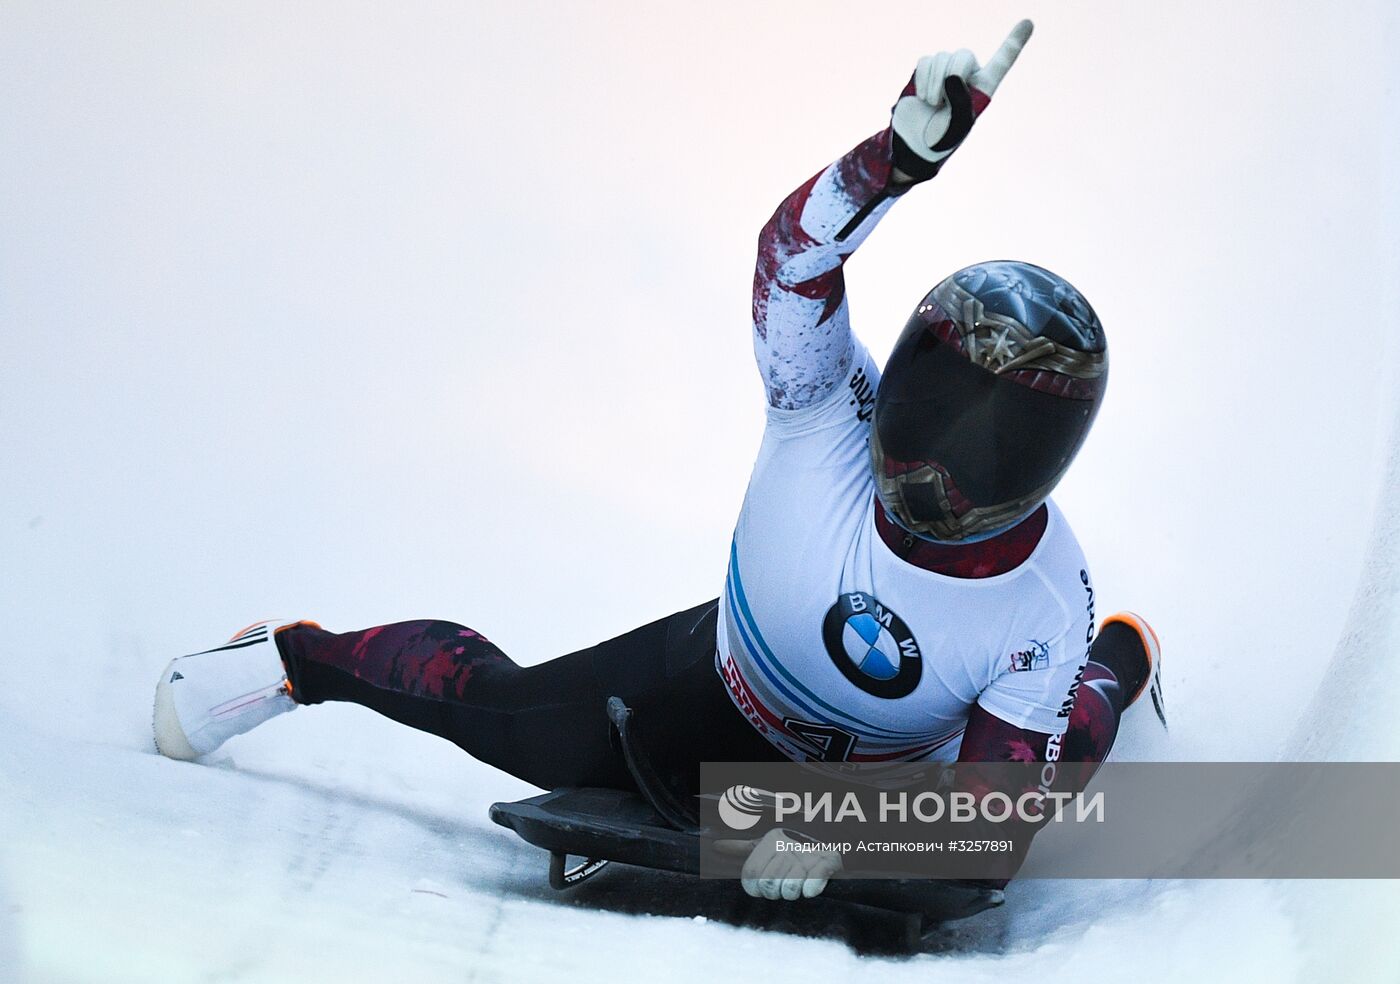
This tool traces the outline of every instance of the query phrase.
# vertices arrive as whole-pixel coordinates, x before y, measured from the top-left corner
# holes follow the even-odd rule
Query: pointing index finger
[[[973,85],[989,96],[993,94],[1012,66],[1033,33],[1034,25],[1029,19],[1023,19],[1014,26],[1008,36],[994,55],[971,80]]]

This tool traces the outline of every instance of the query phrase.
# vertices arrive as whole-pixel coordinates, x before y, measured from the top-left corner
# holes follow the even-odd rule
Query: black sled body
[[[637,742],[629,710],[614,697],[607,709],[641,793],[603,788],[565,788],[515,802],[493,804],[489,815],[494,822],[515,831],[524,841],[550,852],[550,884],[557,889],[568,889],[587,880],[611,862],[698,876],[700,871],[700,832],[692,812],[674,799],[650,771]],[[916,950],[921,940],[944,923],[962,919],[1002,904],[1004,894],[998,889],[965,882],[924,879],[835,879],[830,881],[824,893],[825,898],[881,909],[901,917],[901,949]],[[743,859],[734,858],[733,877],[738,879]],[[571,866],[568,858],[582,859]]]

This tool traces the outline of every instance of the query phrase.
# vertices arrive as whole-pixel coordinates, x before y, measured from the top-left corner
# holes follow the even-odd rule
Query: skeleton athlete
[[[769,405],[763,440],[732,539],[722,597],[587,649],[531,666],[520,667],[477,631],[455,623],[425,619],[336,634],[305,620],[257,622],[225,644],[173,660],[159,680],[155,704],[156,746],[168,757],[193,760],[276,714],[325,701],[351,701],[453,742],[473,756],[547,790],[574,785],[634,789],[634,780],[607,730],[604,703],[618,695],[643,723],[648,756],[675,789],[695,791],[701,761],[1104,761],[1126,708],[1148,689],[1160,716],[1159,647],[1148,624],[1130,612],[1111,616],[1096,633],[1093,582],[1073,530],[1049,496],[1086,437],[1104,393],[1108,364],[1103,326],[1083,296],[1063,278],[1030,263],[996,260],[963,268],[937,285],[917,305],[882,371],[850,329],[842,266],[897,201],[935,175],[972,129],[1032,32],[1023,20],[984,67],[966,50],[923,58],[893,108],[890,125],[796,188],[761,230],[753,292],[753,342]],[[744,889],[775,899],[816,895],[830,876],[829,858],[773,852],[780,830],[761,840],[745,866]]]

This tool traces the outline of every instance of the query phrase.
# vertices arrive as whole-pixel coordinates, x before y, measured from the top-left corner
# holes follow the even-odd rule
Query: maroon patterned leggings
[[[476,758],[545,789],[574,785],[635,789],[604,709],[609,696],[619,696],[633,709],[653,763],[697,785],[699,761],[763,761],[778,758],[778,753],[735,710],[713,665],[717,603],[711,602],[641,627],[607,642],[533,666],[519,666],[482,635],[461,625],[442,621],[409,621],[340,635],[304,625],[279,633],[277,639],[298,702],[310,704],[334,699],[361,704],[411,727],[447,738]]]

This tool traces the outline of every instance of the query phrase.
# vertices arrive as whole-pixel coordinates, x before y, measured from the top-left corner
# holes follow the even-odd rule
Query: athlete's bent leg
[[[1155,679],[1160,653],[1153,633],[1140,618],[1123,613],[1107,619],[1093,644],[1065,731],[1060,737],[1018,728],[999,719],[975,704],[960,749],[959,760],[974,762],[1023,761],[1047,761],[1050,744],[1057,745],[1055,761],[1103,763],[1113,746],[1123,713],[1151,686],[1153,705],[1162,716],[1160,686]]]
[[[1091,769],[1059,770],[1055,791],[1079,793],[1108,756],[1116,737],[1124,711],[1149,690],[1154,708],[1165,725],[1159,680],[1160,650],[1154,633],[1140,617],[1124,613],[1108,618],[1093,643],[1064,733],[1058,736],[1019,728],[999,719],[978,705],[973,707],[958,756],[961,762],[1034,762],[1089,763]],[[981,782],[975,771],[967,776],[976,792],[994,789],[994,784]],[[1007,880],[988,882],[993,887],[1004,888]]]
[[[1159,679],[1160,649],[1154,633],[1141,618],[1130,613],[1121,613],[1106,619],[1090,650],[1089,659],[1061,745],[1061,761],[1103,763],[1115,742],[1123,713],[1147,692],[1157,715],[1166,726]]]

